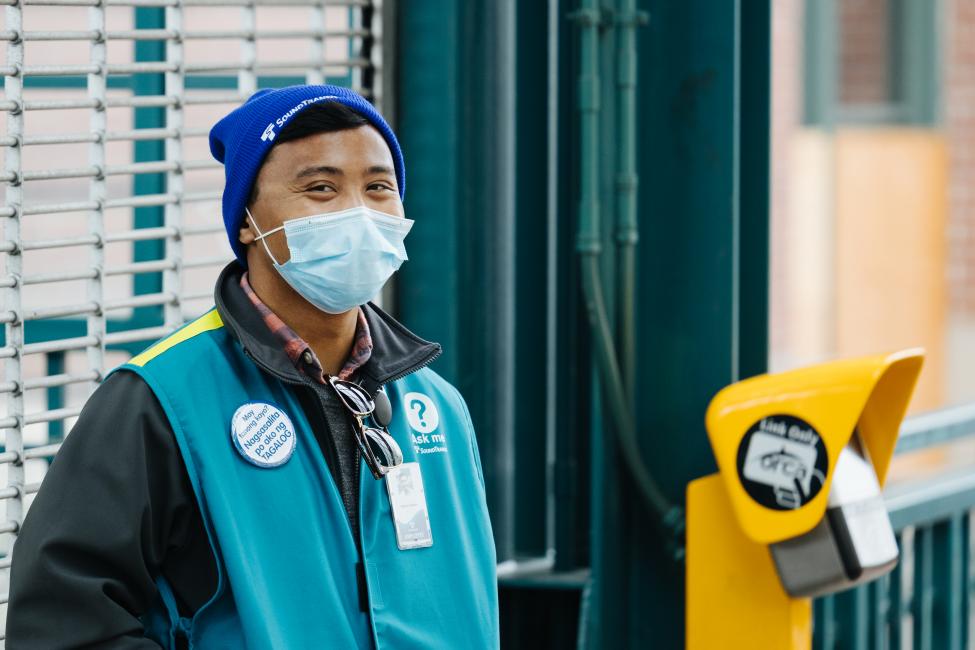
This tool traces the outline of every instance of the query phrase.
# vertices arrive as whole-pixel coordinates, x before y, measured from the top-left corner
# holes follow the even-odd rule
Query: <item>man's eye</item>
[[[307,191],[326,191],[331,189],[331,187],[325,184],[321,184],[319,185],[312,186],[308,188],[307,187]]]
[[[369,191],[376,189],[381,190],[392,191],[392,187],[386,184],[380,183],[370,184],[367,188]]]

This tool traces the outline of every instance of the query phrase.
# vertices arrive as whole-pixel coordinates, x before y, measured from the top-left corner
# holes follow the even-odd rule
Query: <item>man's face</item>
[[[323,213],[340,211],[362,205],[384,213],[402,217],[404,212],[399,195],[393,161],[388,145],[378,131],[372,126],[362,126],[354,129],[318,134],[277,145],[270,152],[256,178],[257,199],[248,207],[261,232],[272,230],[288,220]],[[248,245],[247,260],[251,271],[272,265],[259,241],[254,243],[258,233],[247,220],[240,231],[240,243]],[[290,257],[284,232],[278,231],[265,239],[276,260],[283,265]]]

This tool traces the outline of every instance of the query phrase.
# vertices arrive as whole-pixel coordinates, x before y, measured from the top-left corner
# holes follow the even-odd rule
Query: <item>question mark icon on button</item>
[[[422,427],[426,427],[426,423],[423,417],[424,411],[426,410],[426,406],[422,400],[415,399],[410,402],[410,410],[415,412],[417,420]]]
[[[413,430],[421,434],[431,433],[439,427],[439,412],[432,399],[423,393],[411,392],[403,396],[402,404],[410,426]]]

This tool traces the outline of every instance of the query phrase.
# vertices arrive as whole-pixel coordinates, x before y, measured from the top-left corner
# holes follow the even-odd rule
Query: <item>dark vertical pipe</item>
[[[637,210],[637,191],[638,177],[636,163],[637,129],[636,114],[637,53],[636,49],[637,31],[642,15],[637,12],[635,0],[618,0],[616,12],[617,48],[616,66],[618,139],[615,145],[617,155],[616,186],[617,200],[616,241],[618,252],[618,294],[617,298],[619,343],[618,347],[623,384],[631,411],[634,405],[634,392],[636,369],[635,311],[636,245],[638,241]]]

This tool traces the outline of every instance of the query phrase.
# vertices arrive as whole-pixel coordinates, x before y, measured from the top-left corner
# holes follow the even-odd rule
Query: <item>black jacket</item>
[[[92,395],[50,469],[26,517],[13,549],[6,641],[9,650],[72,648],[155,648],[156,644],[144,638],[139,617],[157,596],[154,577],[161,573],[172,587],[182,613],[188,617],[209,599],[216,587],[216,568],[198,506],[169,422],[150,388],[134,373],[120,372],[111,375]],[[234,262],[221,273],[215,292],[216,306],[228,330],[257,366],[294,386],[343,499],[353,530],[357,531],[359,453],[350,417],[331,389],[308,380],[291,362],[239,285],[242,268]],[[420,339],[370,303],[364,308],[373,341],[372,358],[357,371],[356,379],[373,393],[384,383],[430,363],[440,352],[440,346]]]

